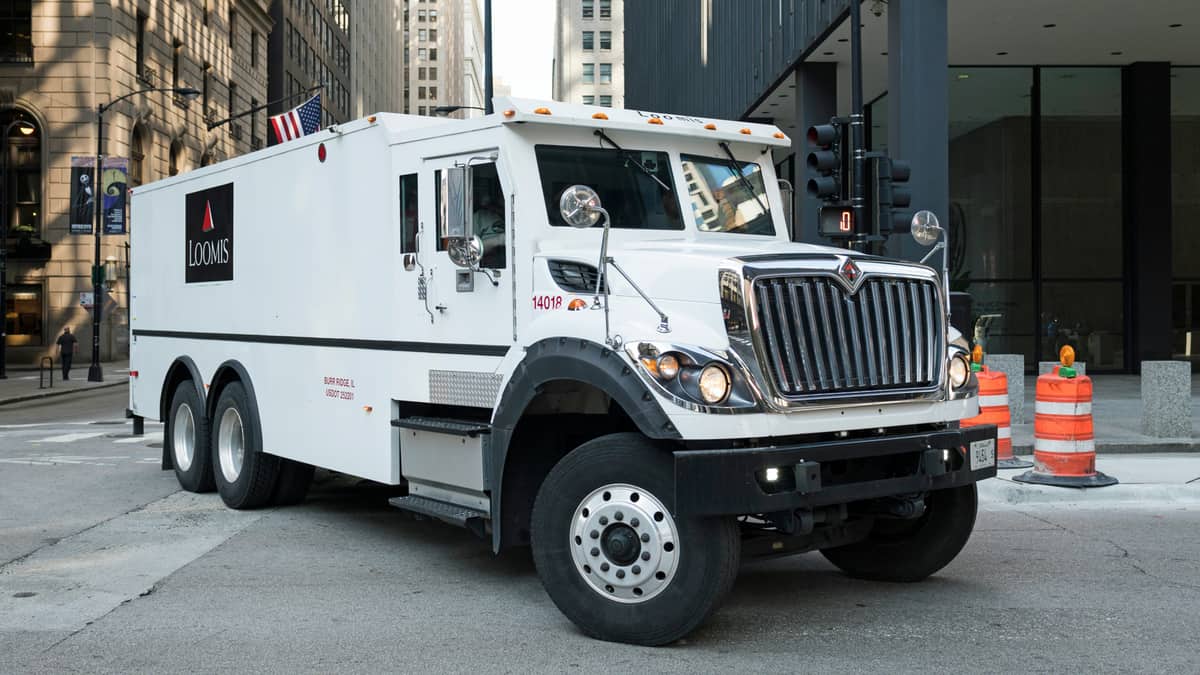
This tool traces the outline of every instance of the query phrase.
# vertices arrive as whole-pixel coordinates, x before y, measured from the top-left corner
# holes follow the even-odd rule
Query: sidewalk
[[[46,388],[39,388],[39,372],[37,368],[25,366],[8,366],[7,371],[7,379],[0,380],[0,406],[18,402],[65,395],[89,389],[123,386],[128,384],[128,376],[129,364],[127,360],[101,363],[103,382],[87,382],[89,362],[76,362],[72,367],[70,380],[62,381],[61,370],[56,362],[53,377],[53,386],[49,386],[49,372],[43,372],[43,382]]]
[[[979,482],[980,505],[1001,508],[1037,504],[1069,504],[1072,508],[1109,507],[1116,501],[1130,507],[1141,505],[1158,508],[1165,503],[1200,506],[1200,455],[1185,453],[1148,453],[1144,454],[1120,454],[1097,457],[1097,470],[1118,479],[1120,484],[1097,488],[1068,488],[1021,483],[1012,480],[1027,470],[1000,470],[996,478]]]
[[[1141,425],[1142,403],[1140,389],[1140,375],[1097,375],[1091,377],[1093,384],[1093,418],[1097,453],[1101,455],[1120,453],[1200,453],[1200,441],[1195,430],[1200,427],[1200,401],[1193,395],[1191,405],[1193,435],[1186,438],[1158,438],[1143,434]],[[1032,455],[1033,420],[1035,405],[1036,377],[1025,377],[1024,423],[1020,424],[1014,418],[1012,428],[1014,453],[1018,455]],[[1200,376],[1193,376],[1192,391],[1196,391]]]

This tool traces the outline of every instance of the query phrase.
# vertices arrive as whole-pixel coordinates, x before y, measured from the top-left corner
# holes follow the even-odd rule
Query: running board
[[[393,419],[391,425],[395,427],[419,431],[469,437],[473,438],[481,434],[491,433],[491,426],[486,423],[467,420],[418,416]]]
[[[468,529],[480,536],[484,534],[484,522],[487,516],[484,512],[475,509],[419,496],[410,495],[388,499],[389,504],[397,508],[436,519],[443,522]]]

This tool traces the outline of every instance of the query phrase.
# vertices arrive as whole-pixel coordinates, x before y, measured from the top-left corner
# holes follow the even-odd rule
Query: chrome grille
[[[921,389],[934,387],[940,381],[944,334],[944,320],[935,283],[926,280],[894,277],[867,277],[855,293],[848,293],[840,282],[829,276],[790,276],[759,278],[754,283],[754,300],[759,321],[765,366],[782,396],[803,397],[867,390]]]

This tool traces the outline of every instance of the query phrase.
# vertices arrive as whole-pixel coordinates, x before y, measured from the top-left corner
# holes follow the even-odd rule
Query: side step
[[[491,432],[490,424],[475,421],[444,418],[413,416],[391,420],[392,426],[402,428],[451,435],[472,437]]]
[[[433,518],[446,523],[466,528],[482,536],[484,528],[485,513],[471,508],[414,495],[388,499],[389,504],[400,509]]]

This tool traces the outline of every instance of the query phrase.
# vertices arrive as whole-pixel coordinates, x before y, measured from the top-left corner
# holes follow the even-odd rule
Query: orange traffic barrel
[[[997,428],[997,467],[1001,469],[1016,469],[1033,467],[1032,463],[1018,459],[1013,454],[1012,445],[1011,418],[1009,404],[1006,373],[993,371],[977,362],[972,364],[979,386],[979,402],[980,410],[978,415],[960,422],[960,427],[969,427],[981,425],[994,424]]]
[[[1095,471],[1095,446],[1092,413],[1092,383],[1089,377],[1077,375],[1072,367],[1074,353],[1064,346],[1062,364],[1038,378],[1035,405],[1034,452],[1034,468],[1013,479],[1022,482],[1069,487],[1098,487],[1118,484],[1117,479]]]

